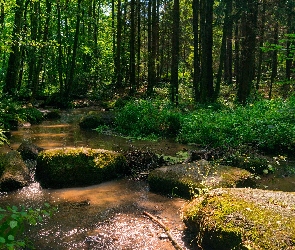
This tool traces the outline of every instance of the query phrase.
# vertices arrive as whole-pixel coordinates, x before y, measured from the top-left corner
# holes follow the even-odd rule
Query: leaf
[[[13,220],[12,222],[11,220],[9,224],[12,229],[16,227],[17,227],[18,223],[18,222]]]
[[[13,241],[15,240],[13,239],[15,239],[13,235],[8,235],[8,240]]]
[[[0,243],[5,243],[6,242],[5,238],[1,237],[0,238]]]

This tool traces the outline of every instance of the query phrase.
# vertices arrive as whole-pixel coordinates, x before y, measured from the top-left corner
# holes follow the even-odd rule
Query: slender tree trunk
[[[194,67],[193,80],[193,84],[194,98],[195,102],[198,102],[200,98],[200,64],[199,45],[199,16],[200,0],[193,0],[193,23],[194,43]]]
[[[3,92],[8,94],[12,96],[16,96],[16,91],[17,89],[19,76],[21,60],[21,50],[20,45],[21,33],[23,17],[24,7],[24,1],[22,0],[17,0],[16,3],[14,19],[13,33],[11,51],[9,57],[8,65],[7,70],[4,88]]]
[[[226,5],[228,16],[229,14],[229,21],[227,26],[226,45],[226,53],[224,65],[224,82],[230,85],[232,85],[232,81],[233,75],[232,70],[233,72],[233,50],[232,46],[233,30],[233,19],[232,14],[233,4],[233,0],[227,0],[227,7]]]
[[[272,69],[271,78],[269,86],[269,93],[268,95],[270,100],[272,97],[272,90],[273,84],[277,75],[277,68],[278,64],[277,55],[277,49],[275,48],[272,52]],[[274,35],[273,44],[278,44],[279,32],[279,26],[277,21],[274,28]]]
[[[228,30],[232,28],[232,20],[230,15],[231,15],[232,0],[228,0],[227,2],[226,0],[225,16],[223,28],[222,44],[221,45],[220,54],[219,65],[216,82],[215,95],[214,99],[217,99],[218,95],[219,95],[221,82],[222,76],[223,66],[227,64],[226,61],[226,49],[228,34],[232,32]]]
[[[60,97],[63,98],[64,94],[64,88],[63,71],[63,62],[62,64],[63,58],[62,46],[61,31],[61,21],[62,23],[61,16],[61,8],[59,0],[57,3],[57,32],[58,50],[58,60],[57,64],[58,70],[59,86],[60,90]]]
[[[136,76],[135,67],[135,0],[131,0],[131,17],[130,42],[130,93],[133,94],[135,93],[136,86],[135,85]]]
[[[74,39],[72,56],[71,61],[70,67],[68,80],[66,88],[66,98],[68,101],[69,96],[72,94],[75,75],[76,60],[77,54],[78,45],[79,39],[80,23],[81,15],[81,1],[83,0],[78,0],[78,6],[77,10],[76,23]]]
[[[265,16],[266,8],[266,4],[265,0],[263,0],[262,4],[261,19],[260,29],[259,40],[259,54],[257,72],[256,90],[260,89],[259,88],[260,83],[261,79],[262,71],[263,53],[262,49],[261,48],[263,47],[264,39],[266,15]]]
[[[152,2],[154,1],[150,0],[148,2],[148,80],[147,91],[147,95],[149,96],[151,95],[153,91],[154,75],[154,70],[152,53]]]
[[[115,70],[116,80],[116,88],[118,89],[122,88],[122,83],[121,56],[121,52],[122,26],[122,15],[121,4],[121,0],[118,0],[117,5],[117,30],[116,49]]]
[[[248,0],[245,4],[244,8],[248,10],[242,14],[241,26],[241,34],[242,38],[241,49],[241,56],[240,75],[238,85],[238,100],[241,104],[245,105],[253,87],[252,82],[254,78],[255,54],[256,37],[257,21],[257,12],[258,4],[257,0]]]
[[[179,47],[180,27],[180,11],[179,0],[174,0],[173,13],[173,18],[172,39],[172,52],[171,73],[171,102],[175,104],[177,106],[179,101],[178,90],[179,86],[178,75],[179,53]]]
[[[141,51],[141,1],[139,0],[137,0],[137,84],[136,84],[138,89],[139,88],[140,78],[140,73]]]
[[[214,94],[213,81],[213,65],[212,67],[213,61],[212,53],[213,47],[213,8],[214,0],[201,0],[201,40],[201,47],[202,51],[201,62],[201,69],[200,92],[200,99],[201,103],[204,103],[213,101]]]

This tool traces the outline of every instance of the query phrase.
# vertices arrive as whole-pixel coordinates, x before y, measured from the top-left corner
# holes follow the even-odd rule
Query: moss
[[[198,194],[204,189],[210,189],[220,187],[241,187],[243,184],[251,186],[255,184],[251,180],[252,175],[248,171],[241,169],[218,165],[214,165],[204,160],[202,160],[194,163],[180,164],[158,168],[150,173],[148,179],[151,191],[170,195],[174,195],[189,199]]]
[[[274,250],[289,249],[295,249],[295,224],[294,211],[289,213],[287,208],[284,210],[288,213],[282,213],[282,209],[278,210],[268,207],[264,204],[260,205],[254,200],[249,200],[243,197],[242,192],[235,193],[233,189],[232,191],[226,191],[211,193],[190,203],[184,210],[184,221],[189,228],[196,233],[196,238],[199,244],[205,249],[219,250],[240,249],[270,249]]]
[[[122,176],[126,170],[125,167],[125,159],[121,154],[105,150],[85,148],[65,148],[61,149],[54,149],[45,151],[39,154],[37,160],[36,177],[40,182],[43,187],[50,188],[48,187],[55,188],[81,186],[96,184]]]

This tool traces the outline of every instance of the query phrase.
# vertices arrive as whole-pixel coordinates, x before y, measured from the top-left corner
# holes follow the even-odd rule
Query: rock
[[[100,113],[91,112],[85,116],[82,117],[79,123],[80,128],[83,129],[94,129],[101,125],[103,125],[112,126],[115,118],[113,112],[107,111],[105,112],[98,112]]]
[[[126,171],[126,162],[125,157],[121,154],[111,151],[99,149],[81,148],[61,148],[57,149],[53,149],[44,151],[39,154],[37,159],[36,174],[36,178],[40,183],[42,187],[49,188],[56,188],[73,187],[93,185],[119,177],[124,175]]]
[[[16,190],[23,187],[28,185],[30,181],[30,177],[29,170],[23,160],[19,152],[15,151],[10,151],[10,152],[3,156],[2,157],[1,161],[2,169],[1,173],[2,172],[0,180],[0,191],[5,192]]]
[[[36,145],[30,142],[26,141],[24,141],[19,147],[17,150],[21,155],[24,161],[25,160],[36,160],[39,153],[44,150],[43,148],[39,147]]]
[[[186,198],[191,198],[195,195],[197,195],[203,190],[221,187],[230,187],[253,186],[254,184],[251,173],[248,171],[243,169],[232,167],[219,165],[215,165],[205,160],[201,160],[193,163],[187,163],[161,167],[154,170],[150,173],[148,179],[151,191],[170,195],[174,195]]]
[[[135,177],[141,177],[145,178],[148,174],[148,172],[162,165],[163,165],[163,158],[152,152],[148,151],[144,151],[135,149],[136,150],[131,150],[127,151],[124,155],[126,159],[128,171],[127,174],[130,174]]]
[[[269,191],[256,189],[242,188],[234,188],[230,189],[217,189],[195,199],[183,208],[183,219],[188,229],[196,235],[197,244],[202,246],[202,249],[207,250],[250,249],[270,249],[274,250],[289,249],[295,249],[295,193],[287,193],[276,191]]]

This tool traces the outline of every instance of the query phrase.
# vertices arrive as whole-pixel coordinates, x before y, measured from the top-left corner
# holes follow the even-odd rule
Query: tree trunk
[[[117,30],[116,49],[115,67],[116,83],[116,88],[118,89],[122,88],[122,83],[121,56],[121,48],[122,30],[122,15],[121,4],[121,0],[118,0],[117,5]]]
[[[266,17],[265,15],[266,9],[266,4],[265,0],[263,0],[262,4],[261,19],[260,29],[259,40],[259,54],[257,72],[256,90],[260,89],[259,88],[262,72],[263,53],[262,49],[264,41],[265,21]]]
[[[135,93],[136,86],[135,85],[136,74],[135,70],[135,0],[131,0],[131,20],[130,39],[130,93],[133,94]]]
[[[174,0],[173,13],[173,17],[172,38],[172,52],[171,73],[171,102],[175,104],[177,107],[179,100],[178,91],[179,85],[178,78],[178,74],[179,54],[179,47],[180,27],[180,11],[179,0]]]
[[[277,75],[277,68],[278,64],[277,55],[277,48],[273,48],[275,49],[272,52],[272,69],[271,78],[269,86],[269,93],[268,95],[270,100],[272,97],[272,90],[273,84]],[[278,37],[279,27],[278,22],[276,22],[274,29],[274,37],[273,44],[277,45],[278,44],[278,40],[279,36]]]
[[[201,0],[201,48],[202,52],[201,61],[201,69],[200,92],[200,102],[203,103],[212,102],[214,97],[213,78],[213,66],[212,68],[213,60],[212,56],[213,42],[213,10],[214,0]]]
[[[199,45],[199,16],[200,0],[193,0],[193,23],[194,43],[194,65],[193,82],[193,86],[194,98],[195,102],[198,102],[200,97],[200,64]]]
[[[21,50],[20,46],[21,32],[23,19],[24,5],[24,1],[22,0],[17,0],[16,3],[14,19],[13,33],[11,51],[9,57],[8,65],[7,70],[4,88],[3,92],[8,94],[12,96],[16,96],[17,93],[16,93],[18,85],[19,74],[20,70],[21,58]]]
[[[238,85],[238,100],[241,104],[245,105],[249,96],[251,92],[252,87],[252,82],[254,78],[255,56],[256,35],[257,23],[257,14],[258,4],[257,0],[249,0],[243,4],[245,4],[244,8],[248,11],[243,11],[241,22],[241,35],[242,39],[241,46],[241,54],[240,75]]]
[[[78,0],[78,4],[76,20],[75,34],[74,37],[73,50],[72,54],[70,67],[68,81],[67,83],[65,96],[67,101],[68,101],[69,96],[72,94],[75,74],[76,61],[77,53],[79,38],[80,23],[81,13],[81,1],[83,0]]]

